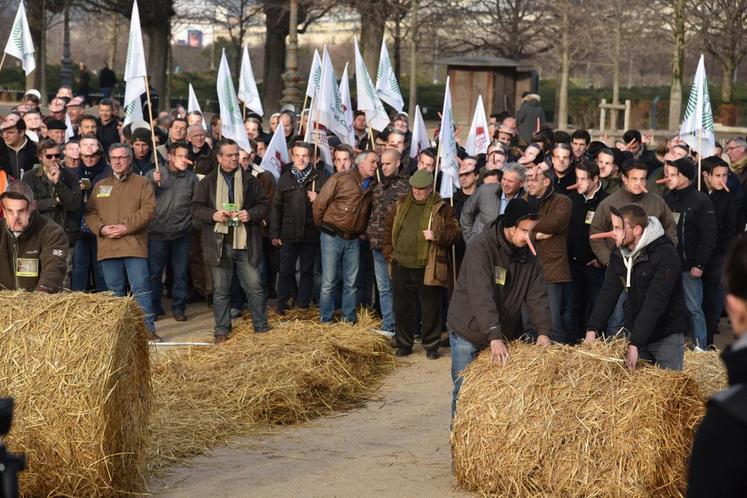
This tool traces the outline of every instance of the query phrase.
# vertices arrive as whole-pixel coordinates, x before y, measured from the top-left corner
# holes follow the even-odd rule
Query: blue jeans
[[[381,250],[372,249],[376,282],[379,294],[379,304],[382,317],[382,330],[390,332],[395,331],[391,282],[388,271],[388,265]]]
[[[550,309],[552,330],[550,339],[554,342],[565,344],[570,342],[569,333],[573,326],[572,321],[573,308],[572,297],[572,290],[570,281],[563,283],[547,283],[546,286]]]
[[[213,279],[213,310],[215,325],[214,332],[215,336],[227,336],[231,330],[230,304],[231,298],[231,283],[234,272],[238,277],[239,281],[247,297],[253,325],[255,332],[263,332],[269,330],[264,303],[264,295],[260,273],[258,268],[250,265],[247,250],[234,250],[230,244],[224,242],[219,266],[210,266]]]
[[[356,282],[359,266],[359,243],[357,238],[346,240],[340,237],[322,233],[320,238],[321,246],[322,278],[320,296],[320,306],[321,322],[331,322],[335,309],[335,287],[341,279],[343,283],[342,308],[343,319],[354,324],[356,320],[355,308],[356,304]],[[338,265],[341,261],[342,269],[338,272]]]
[[[456,412],[457,399],[460,391],[463,379],[462,372],[475,358],[480,351],[471,343],[458,334],[449,331],[449,337],[451,353],[451,375],[453,383],[453,387],[451,409],[451,417],[453,418]]]
[[[649,361],[654,363],[660,368],[679,371],[683,369],[684,359],[684,334],[672,334],[658,341],[647,344],[645,347],[639,349],[639,359]]]
[[[153,306],[154,312],[161,313],[162,309],[161,302],[163,287],[162,281],[164,269],[170,260],[173,276],[172,303],[171,308],[172,314],[184,314],[189,290],[189,282],[188,271],[191,242],[191,235],[188,233],[174,240],[160,240],[148,239],[148,260]]]
[[[705,349],[707,346],[707,335],[706,324],[703,309],[703,283],[701,278],[692,278],[689,272],[682,272],[682,281],[686,305],[689,313],[689,322],[693,335],[693,343],[698,346]]]
[[[627,292],[623,290],[621,293],[616,305],[608,321],[608,324],[605,336],[610,337],[617,335],[621,328],[625,327],[625,319],[624,306],[627,300]]]
[[[97,241],[95,236],[89,233],[82,232],[74,247],[72,278],[72,291],[86,291],[88,287],[90,273],[93,269],[95,288],[97,292],[103,292],[107,290],[107,285],[105,281],[101,266],[101,262],[97,262]]]
[[[146,328],[150,331],[155,331],[153,311],[153,305],[149,283],[148,262],[147,258],[130,257],[106,259],[101,261],[101,266],[108,290],[112,291],[115,296],[125,296],[126,283],[129,282],[132,293],[145,314],[144,319]]]

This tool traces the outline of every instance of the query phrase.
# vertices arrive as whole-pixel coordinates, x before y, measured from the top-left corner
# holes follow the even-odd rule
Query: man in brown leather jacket
[[[356,157],[356,166],[352,169],[334,174],[326,183],[318,195],[312,201],[314,222],[320,229],[322,272],[320,299],[320,311],[322,323],[331,321],[335,310],[334,295],[336,286],[342,277],[343,283],[342,307],[343,319],[351,323],[355,322],[356,287],[355,285],[359,267],[359,244],[358,237],[364,233],[367,226],[375,180],[374,176],[377,168],[377,155],[372,152],[365,152]],[[342,261],[342,275],[338,274],[338,266]]]

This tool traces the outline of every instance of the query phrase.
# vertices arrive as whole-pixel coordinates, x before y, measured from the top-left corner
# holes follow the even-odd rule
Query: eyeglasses
[[[80,158],[85,159],[90,159],[98,157],[100,155],[97,153],[93,153],[95,154],[82,154],[81,153]]]
[[[110,156],[110,158],[111,162],[120,161],[124,161],[129,159],[129,156]]]
[[[55,154],[45,154],[46,159],[50,160],[53,159],[60,159],[62,155],[60,154],[62,153],[57,153]]]

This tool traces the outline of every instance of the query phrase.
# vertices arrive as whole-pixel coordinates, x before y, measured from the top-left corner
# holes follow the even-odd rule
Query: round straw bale
[[[151,395],[148,344],[141,311],[132,298],[116,298],[108,294],[67,293],[52,295],[23,292],[0,292],[0,358],[0,395],[15,398],[15,414],[7,445],[11,452],[25,452],[28,463],[26,471],[21,474],[20,485],[23,496],[121,496],[127,492],[143,492],[145,484],[144,468]]]
[[[394,366],[393,356],[385,338],[367,330],[373,322],[369,316],[361,314],[358,324],[321,324],[317,322],[296,320],[273,322],[272,332],[254,335],[249,320],[238,322],[231,339],[218,347],[186,350],[155,361],[153,378],[155,398],[155,406],[152,428],[154,436],[149,460],[150,468],[155,471],[219,444],[226,444],[231,437],[245,435],[273,424],[289,424],[303,422],[331,411],[354,407],[370,397],[383,375]]]
[[[543,348],[521,343],[510,344],[510,360],[503,368],[490,362],[490,352],[482,354],[466,369],[452,430],[452,447],[456,478],[463,487],[492,496],[626,496],[680,496],[685,488],[686,466],[694,429],[704,412],[697,385],[686,374],[644,366],[631,374],[622,361],[622,342],[600,343],[578,348],[559,346]]]
[[[728,384],[726,370],[723,362],[720,357],[720,351],[712,349],[702,352],[697,352],[686,350],[685,355],[684,371],[695,381],[701,392],[701,396],[704,401],[710,398],[713,394],[726,388]]]

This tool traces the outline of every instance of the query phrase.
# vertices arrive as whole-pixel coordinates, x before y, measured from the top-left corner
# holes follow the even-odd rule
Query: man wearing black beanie
[[[504,213],[490,226],[470,240],[450,304],[447,320],[451,348],[452,366],[451,370],[454,387],[452,398],[452,417],[455,413],[457,397],[462,383],[461,373],[480,351],[489,347],[494,361],[503,365],[509,358],[507,346],[508,341],[519,338],[523,333],[521,312],[522,306],[526,304],[532,323],[538,332],[538,344],[549,344],[550,324],[549,304],[542,271],[530,237],[539,216],[523,198],[514,198],[508,203]]]

